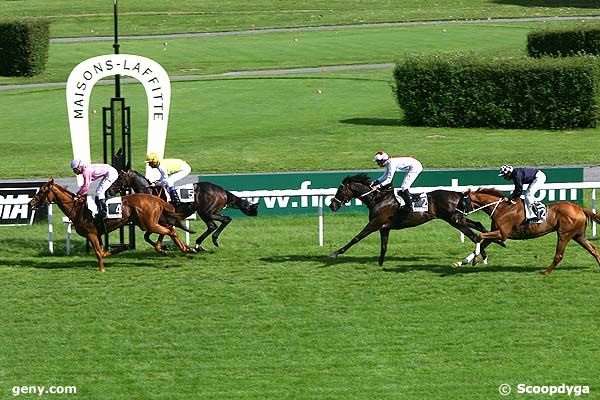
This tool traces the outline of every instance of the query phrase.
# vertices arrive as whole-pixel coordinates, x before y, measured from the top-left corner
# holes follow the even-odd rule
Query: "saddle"
[[[411,199],[411,210],[414,212],[424,212],[428,211],[428,198],[427,193],[410,193]],[[405,205],[405,201],[401,196],[401,189],[394,189],[394,194],[397,201],[401,207]]]

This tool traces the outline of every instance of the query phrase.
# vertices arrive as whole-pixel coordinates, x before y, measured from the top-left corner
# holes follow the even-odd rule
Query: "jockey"
[[[525,210],[527,222],[532,223],[537,223],[541,219],[537,209],[533,205],[535,201],[534,195],[546,181],[546,175],[540,170],[536,168],[515,168],[510,165],[503,165],[499,171],[499,176],[502,176],[504,179],[513,181],[515,185],[514,191],[505,199],[508,200],[513,201],[523,193],[524,194]],[[528,188],[523,192],[523,184],[528,184]]]
[[[159,170],[160,178],[155,183],[155,185],[168,187],[171,198],[171,202],[175,207],[180,203],[180,199],[176,191],[175,183],[190,174],[191,168],[188,163],[180,159],[164,159],[160,160],[156,153],[152,152],[147,155],[145,162],[151,167]]]
[[[411,198],[409,189],[413,182],[417,179],[418,175],[422,172],[423,168],[419,161],[411,156],[390,157],[387,153],[380,151],[375,154],[373,159],[380,167],[384,167],[384,174],[379,178],[371,183],[371,187],[374,189],[378,189],[384,186],[391,184],[395,173],[398,171],[404,171],[406,174],[400,187],[402,197],[405,202],[404,208],[411,209]]]
[[[106,217],[107,210],[106,201],[106,191],[118,177],[118,173],[116,169],[107,164],[89,164],[84,162],[79,159],[73,159],[70,164],[71,168],[76,175],[82,175],[83,179],[83,184],[76,193],[76,198],[79,198],[87,196],[91,182],[98,179],[101,179],[96,189],[95,201],[98,206],[98,217],[102,219]]]

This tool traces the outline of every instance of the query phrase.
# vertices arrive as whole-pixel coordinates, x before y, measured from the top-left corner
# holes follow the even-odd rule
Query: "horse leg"
[[[162,255],[167,255],[166,251],[162,248],[162,239],[165,235],[159,235],[159,240],[157,240],[157,242],[152,241],[150,237],[151,236],[153,232],[147,230],[144,234],[144,240],[148,243],[153,247],[154,247],[155,251]]]
[[[474,243],[477,243],[478,236],[468,227],[458,223],[452,221],[448,221],[452,226],[459,230],[470,240]],[[478,262],[478,258],[473,255],[466,258],[461,262],[458,261],[453,264],[456,267],[460,267],[460,266],[468,264],[468,262],[472,262],[474,267]],[[481,249],[481,253],[483,260],[484,264],[487,264],[488,260],[487,252],[486,254],[485,250],[485,246]],[[465,262],[469,257],[469,261]]]
[[[335,258],[340,255],[346,252],[352,246],[360,241],[367,236],[381,228],[381,225],[372,221],[367,224],[353,239],[344,246],[338,250],[330,254],[330,257]]]
[[[227,226],[232,220],[232,218],[227,216],[223,216],[218,214],[212,215],[212,219],[216,220],[221,222],[221,224],[217,229],[212,235],[212,239],[213,243],[216,247],[219,247],[219,244],[218,239],[221,233]]]
[[[488,259],[485,248],[490,244],[494,242],[490,240],[485,240],[480,243],[476,241],[476,249],[461,261],[456,261],[453,265],[454,267],[459,268],[470,263],[475,267],[478,263],[478,255],[481,254],[484,264],[488,264]]]
[[[196,243],[195,248],[196,251],[204,251],[206,250],[202,247],[202,243],[206,237],[207,237],[218,228],[217,224],[210,218],[212,217],[207,217],[201,216],[201,217],[207,226],[207,230],[198,237],[195,242]]]
[[[157,243],[160,243],[164,235],[168,235],[170,237],[180,250],[183,254],[190,253],[195,253],[196,251],[186,246],[180,238],[179,238],[175,229],[172,225],[167,227],[159,224],[156,224],[147,229],[154,233],[161,235],[157,241]]]
[[[593,257],[594,256],[598,264],[600,265],[600,253],[596,247],[583,235],[579,235],[575,237],[574,236],[574,240],[590,253]]]
[[[387,251],[387,246],[389,237],[390,229],[388,228],[381,228],[380,231],[381,245],[379,261],[379,266],[383,266],[384,260],[385,255]]]
[[[572,236],[568,236],[559,232],[558,234],[556,250],[553,262],[551,264],[543,273],[546,276],[550,274],[555,267],[559,264],[563,257],[566,246],[570,240]]]
[[[87,237],[94,249],[98,262],[99,273],[100,272],[105,272],[105,268],[104,261],[105,254],[102,248],[98,235],[92,234],[88,234]]]

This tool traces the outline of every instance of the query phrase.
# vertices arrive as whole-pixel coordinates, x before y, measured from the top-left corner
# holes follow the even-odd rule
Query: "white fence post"
[[[592,191],[592,210],[595,214],[596,212],[596,188],[593,188]],[[593,219],[592,221],[592,236],[595,237],[596,237],[597,232],[597,226],[595,221]]]
[[[53,232],[53,206],[52,204],[48,204],[48,245],[50,254],[54,254]]]
[[[323,207],[323,203],[324,201],[323,196],[318,196],[318,230],[319,246],[323,247],[324,243],[324,224]]]

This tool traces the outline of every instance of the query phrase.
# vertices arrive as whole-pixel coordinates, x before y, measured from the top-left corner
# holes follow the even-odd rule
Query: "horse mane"
[[[366,173],[361,173],[353,176],[349,176],[344,179],[344,183],[346,184],[351,183],[360,183],[368,186],[370,184],[371,180]]]
[[[130,172],[134,174],[137,178],[142,180],[147,183],[150,184],[150,181],[143,175],[137,171],[133,170],[130,170]]]
[[[501,198],[506,196],[500,191],[494,188],[480,188],[475,191],[477,193],[485,194],[498,197]]]

